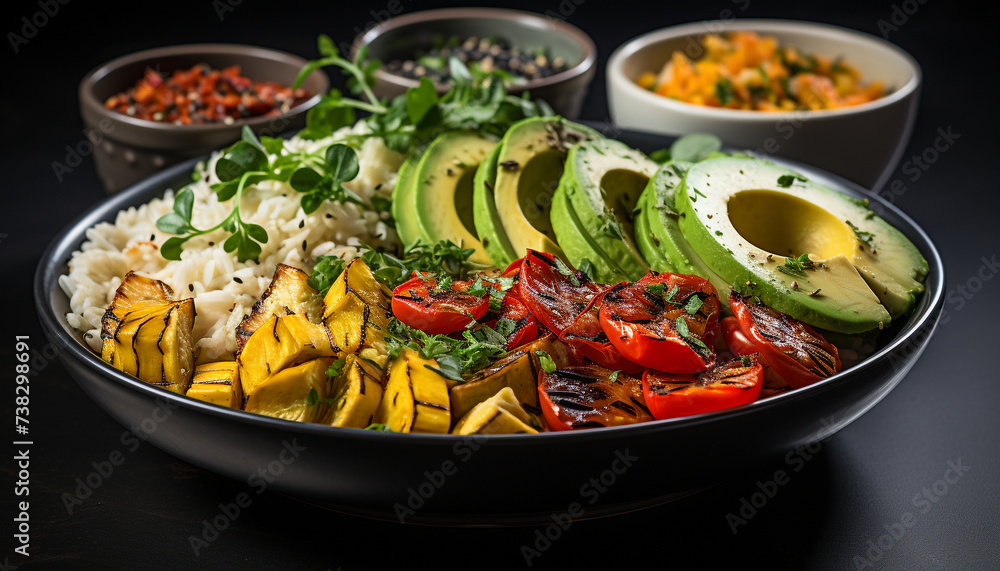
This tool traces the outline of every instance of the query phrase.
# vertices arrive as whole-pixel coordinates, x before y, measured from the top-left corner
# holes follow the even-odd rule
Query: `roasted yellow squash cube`
[[[241,409],[243,404],[242,388],[238,376],[238,363],[234,361],[224,361],[220,362],[206,363],[197,366],[186,395],[201,401],[230,408]]]
[[[248,394],[245,407],[246,411],[282,419],[304,422],[314,422],[323,417],[326,411],[326,403],[322,401],[330,395],[331,380],[325,373],[335,359],[327,357],[307,361],[301,364],[284,368],[272,375]]]
[[[363,429],[369,426],[373,421],[383,395],[383,389],[381,382],[382,369],[378,363],[350,353],[345,358],[341,375],[334,380],[332,395],[327,415],[323,422],[332,426]]]
[[[254,305],[250,314],[246,315],[237,328],[235,334],[238,346],[238,353],[242,350],[250,336],[272,316],[294,314],[303,315],[311,322],[318,322],[322,308],[322,300],[315,289],[308,285],[308,275],[297,268],[283,264],[278,264],[269,287],[262,296]]]
[[[526,411],[521,407],[513,390],[509,387],[505,387],[493,396],[478,404],[456,424],[453,433],[459,435],[484,434],[533,434],[539,432],[530,425],[532,419]]]
[[[194,342],[192,335],[195,313],[193,298],[179,301],[153,300],[137,301],[130,304],[128,309],[103,340],[102,358],[116,368],[148,383],[182,394],[186,392],[194,371]]]
[[[385,329],[392,316],[390,309],[391,296],[374,277],[370,269],[359,257],[350,262],[328,291],[324,299],[323,320],[333,344],[345,353],[355,353],[366,348],[374,348],[380,353],[385,353],[384,339]]]
[[[257,387],[271,376],[288,367],[305,361],[321,357],[337,357],[338,353],[331,344],[326,331],[322,326],[312,323],[304,316],[296,314],[271,317],[251,335],[237,359],[239,366],[239,377],[244,394],[249,397]]]
[[[438,365],[436,361],[421,358],[415,350],[404,349],[396,359],[389,364],[387,382],[375,421],[387,425],[392,432],[448,433],[451,423],[451,416],[447,380],[436,371]]]

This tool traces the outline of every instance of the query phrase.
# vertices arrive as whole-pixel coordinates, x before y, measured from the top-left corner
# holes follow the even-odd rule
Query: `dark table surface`
[[[830,440],[808,461],[781,462],[762,472],[720,474],[721,485],[666,506],[601,520],[576,522],[532,566],[741,563],[752,561],[781,568],[994,568],[998,565],[1000,380],[995,362],[998,233],[996,186],[994,17],[954,2],[935,0],[816,3],[743,0],[661,4],[655,12],[622,2],[553,0],[517,3],[522,8],[560,13],[595,37],[601,56],[598,74],[586,102],[584,119],[607,119],[602,65],[615,46],[640,33],[680,22],[717,19],[726,7],[744,16],[818,20],[887,37],[917,57],[926,79],[919,115],[906,158],[932,146],[941,128],[960,136],[924,170],[895,172],[907,189],[893,199],[938,242],[949,277],[946,316],[913,372],[881,403]],[[153,46],[204,41],[261,44],[311,57],[318,32],[344,40],[392,4],[407,12],[436,6],[420,1],[303,4],[228,0],[148,6],[75,2],[63,4],[26,44],[2,46],[5,77],[2,98],[4,204],[0,211],[0,252],[3,271],[4,395],[0,409],[12,425],[14,408],[14,336],[29,335],[36,348],[31,397],[31,466],[29,498],[14,496],[16,467],[11,446],[0,464],[0,568],[220,568],[359,569],[413,566],[516,568],[525,566],[520,547],[535,540],[536,528],[446,529],[370,521],[326,511],[274,493],[264,493],[196,556],[187,539],[247,486],[184,463],[149,445],[122,446],[123,429],[78,389],[59,363],[41,349],[44,342],[31,302],[30,283],[40,253],[60,227],[103,196],[89,159],[58,181],[52,169],[82,137],[75,85],[87,70],[112,57]],[[69,510],[61,499],[115,450],[126,450],[125,459],[85,501]],[[790,481],[734,533],[728,521],[778,468],[791,472]],[[30,558],[14,553],[15,500],[30,499]],[[4,32],[16,32],[41,4],[31,1],[5,5]]]

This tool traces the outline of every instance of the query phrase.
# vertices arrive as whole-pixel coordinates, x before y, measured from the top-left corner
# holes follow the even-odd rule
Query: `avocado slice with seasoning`
[[[523,256],[528,249],[548,252],[564,257],[563,251],[557,243],[549,215],[553,194],[563,173],[563,166],[568,150],[582,141],[602,136],[588,127],[569,122],[559,117],[535,117],[522,120],[511,126],[499,144],[495,159],[484,162],[475,180],[474,197],[474,209],[475,227],[480,237],[486,241],[488,250],[495,264],[502,267]]]
[[[922,290],[929,265],[909,239],[867,208],[867,204],[809,180],[795,172],[760,159],[734,157],[705,160],[689,168],[675,198],[681,232],[697,254],[712,270],[746,294],[756,295],[765,304],[812,325],[840,333],[859,333],[882,327],[911,309]]]
[[[679,215],[676,211],[675,200],[676,190],[693,163],[682,161],[670,161],[661,166],[649,183],[641,196],[636,215],[636,242],[644,256],[654,270],[696,275],[708,279],[715,288],[726,310],[728,311],[729,283],[711,269],[698,255],[685,238],[679,226]],[[658,256],[664,257],[672,270],[658,270],[653,261]]]
[[[396,181],[392,193],[391,213],[395,221],[397,234],[404,245],[410,245],[416,242],[418,238],[417,224],[414,216],[413,203],[414,178],[412,173],[420,158],[420,155],[409,155],[398,170]]]
[[[595,281],[606,283],[626,279],[635,281],[648,271],[649,266],[635,243],[633,217],[638,200],[649,180],[657,171],[658,165],[640,152],[618,141],[602,138],[581,143],[568,151],[565,170],[553,198],[552,224],[559,242],[566,251],[570,263],[577,266],[582,262],[583,252],[590,251],[589,257],[595,265]],[[580,242],[581,235],[588,237],[585,243]]]
[[[409,191],[404,185],[400,190],[400,201],[395,212],[407,220],[405,227],[409,236],[400,235],[407,247],[418,241],[432,245],[442,240],[449,240],[465,248],[476,249],[468,261],[481,266],[494,265],[476,233],[473,210],[473,180],[477,169],[497,144],[496,140],[474,131],[451,131],[443,134],[434,139],[420,157],[419,161],[406,176],[411,179]]]

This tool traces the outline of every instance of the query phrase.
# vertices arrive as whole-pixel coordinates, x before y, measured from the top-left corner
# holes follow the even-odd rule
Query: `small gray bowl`
[[[292,84],[306,60],[284,52],[255,46],[224,44],[192,44],[151,49],[124,56],[101,65],[86,75],[79,85],[80,109],[93,152],[99,177],[107,193],[112,194],[168,166],[221,148],[239,139],[243,125],[250,126],[256,133],[272,136],[304,126],[306,113],[329,90],[329,81],[325,73],[312,73],[301,86],[314,95],[307,101],[278,116],[241,119],[229,124],[176,125],[135,118],[107,109],[104,104],[106,99],[133,86],[150,66],[166,73],[204,63],[214,68],[239,65],[243,74],[257,81],[274,81],[286,85]]]
[[[545,100],[557,114],[571,119],[579,117],[584,99],[595,72],[596,48],[592,39],[581,30],[557,18],[523,11],[491,8],[455,8],[423,11],[394,17],[368,30],[357,37],[352,47],[353,56],[361,46],[368,46],[371,57],[385,62],[414,57],[418,51],[428,51],[433,45],[435,36],[483,37],[496,36],[508,40],[512,45],[523,48],[546,46],[551,50],[552,57],[562,57],[571,64],[569,68],[551,76],[508,87],[508,92],[516,96],[528,90],[533,98]],[[374,91],[378,97],[392,98],[419,84],[416,80],[393,74],[381,68],[376,73],[377,84]],[[448,84],[437,84],[438,93],[448,91]]]

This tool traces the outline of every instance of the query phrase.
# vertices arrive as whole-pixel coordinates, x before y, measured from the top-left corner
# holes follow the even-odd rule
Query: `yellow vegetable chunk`
[[[246,315],[235,331],[239,353],[251,335],[271,317],[277,315],[297,314],[303,315],[310,321],[317,321],[321,312],[321,301],[316,290],[308,285],[308,275],[301,270],[284,264],[278,264],[271,282],[264,294],[254,305],[250,314]]]
[[[331,380],[325,373],[335,359],[328,357],[311,360],[301,364],[282,369],[269,377],[247,396],[246,411],[282,419],[303,422],[315,422],[326,413],[326,405],[319,399],[326,399],[330,392]],[[310,399],[310,394],[315,390],[315,400]]]
[[[410,349],[406,349],[389,365],[388,379],[380,406],[376,415],[376,422],[387,425],[392,432],[448,433],[451,423],[451,415],[449,402],[448,385],[445,378],[427,366],[438,368],[436,360],[422,359],[417,352]]]
[[[369,361],[356,355],[346,355],[341,375],[334,380],[332,395],[329,411],[323,422],[332,426],[363,429],[371,424],[382,400],[383,390],[380,380],[382,371],[378,363]]]
[[[374,348],[380,353],[385,353],[384,338],[386,326],[391,318],[390,303],[390,296],[372,274],[370,268],[358,257],[350,262],[330,288],[324,299],[323,320],[333,344],[345,353],[355,353],[366,348]]]
[[[124,277],[102,319],[102,339],[110,338],[112,332],[133,304],[140,301],[154,300],[167,301],[172,299],[172,289],[164,282],[137,274],[130,270]]]
[[[511,387],[505,387],[492,397],[478,404],[456,424],[452,434],[462,435],[481,434],[535,434],[537,430],[528,424],[532,419],[520,405]]]
[[[535,351],[544,350],[551,356],[557,367],[564,367],[569,365],[566,346],[550,335],[517,348],[490,365],[478,371],[464,383],[457,384],[450,389],[452,414],[455,420],[461,419],[474,407],[496,394],[505,387],[510,387],[521,406],[533,411],[539,411],[537,381],[541,366]]]
[[[183,395],[188,387],[194,371],[194,342],[192,335],[195,312],[193,298],[179,301],[147,300],[134,302],[105,337],[102,348],[102,358],[116,368],[149,383]]]
[[[238,376],[239,369],[236,360],[199,364],[195,369],[191,384],[187,391],[186,395],[201,401],[230,408],[241,409],[243,397],[242,388]]]
[[[239,366],[239,377],[244,394],[251,395],[255,389],[272,375],[290,366],[308,360],[320,357],[336,357],[338,352],[331,344],[326,332],[322,326],[310,322],[302,315],[293,314],[281,316],[272,316],[248,339],[237,359]]]

